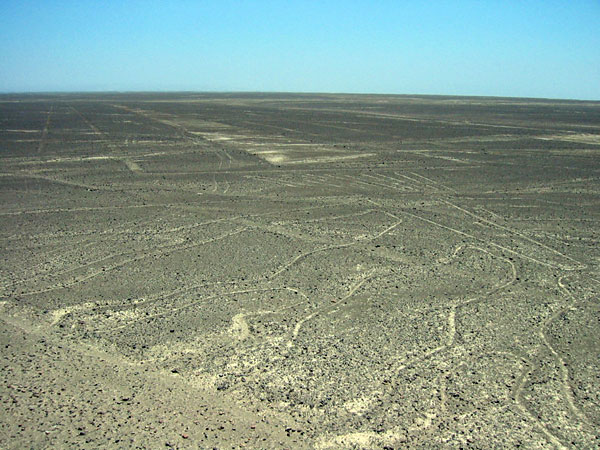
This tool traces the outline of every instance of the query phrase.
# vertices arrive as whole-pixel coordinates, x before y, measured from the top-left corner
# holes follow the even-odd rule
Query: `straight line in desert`
[[[338,113],[343,112],[350,113],[356,116],[377,117],[381,117],[396,120],[415,122],[437,123],[447,125],[483,127],[506,129],[517,129],[541,131],[547,131],[547,129],[538,127],[528,127],[520,125],[505,125],[466,121],[456,121],[439,119],[435,119],[423,117],[417,117],[399,114],[393,114],[370,111],[358,110],[338,109],[324,108],[320,111],[325,111]],[[289,106],[288,109],[307,110],[306,108]]]
[[[48,131],[50,124],[51,117],[54,107],[52,105],[47,113],[47,116],[45,124],[41,134],[40,141],[39,139],[38,153],[41,153],[44,147],[47,136]]]
[[[532,243],[548,250],[556,254],[577,264],[580,267],[575,267],[578,269],[584,269],[586,265],[536,240],[532,239],[516,230],[509,228],[491,221],[480,216],[457,205],[446,200],[440,200],[444,203],[460,211],[485,223],[517,235],[522,238]]]
[[[465,232],[442,224],[434,221],[406,211],[400,211],[400,213],[417,219],[455,233],[484,243],[520,257],[544,266],[556,269],[569,270],[575,270],[579,267],[574,268],[569,266],[557,265],[545,262],[503,246],[492,241],[477,237],[471,234]],[[370,199],[366,199],[371,203],[383,208],[382,205]],[[394,215],[392,216],[396,217],[398,216]]]
[[[247,229],[247,227],[243,227],[243,228],[229,232],[217,237],[190,244],[180,245],[170,245],[152,248],[147,250],[148,253],[121,261],[111,266],[103,268],[78,278],[74,281],[62,284],[58,284],[42,289],[20,293],[19,296],[29,296],[68,288],[108,272],[124,266],[129,263],[136,262],[149,257],[152,256],[152,252],[158,250],[183,250],[203,245],[241,233]]]
[[[291,349],[300,332],[301,327],[307,322],[318,315],[327,312],[327,311],[339,309],[339,305],[334,305],[315,310],[315,311],[297,322],[294,328],[291,336],[286,345],[287,349]],[[375,275],[376,271],[377,270],[373,270],[363,275],[359,281],[353,285],[349,292],[343,297],[339,301],[342,302],[348,299],[353,296],[356,291],[361,287],[370,279]]]
[[[100,130],[88,119],[78,110],[74,107],[70,105],[70,109],[80,117],[90,128],[95,134],[100,135],[106,136],[106,133],[105,133]]]

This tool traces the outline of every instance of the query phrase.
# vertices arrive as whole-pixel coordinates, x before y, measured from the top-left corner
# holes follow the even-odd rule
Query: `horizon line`
[[[409,97],[436,97],[459,98],[502,99],[523,100],[567,101],[580,102],[600,102],[600,99],[556,97],[537,97],[494,95],[460,94],[420,93],[401,93],[361,92],[308,91],[281,91],[277,90],[269,91],[241,90],[179,90],[165,89],[147,90],[143,89],[141,90],[52,90],[10,91],[0,91],[0,96],[15,95],[62,95],[85,94],[99,95],[104,94],[218,94],[275,94],[292,95],[296,94],[309,95],[345,95],[368,96]]]

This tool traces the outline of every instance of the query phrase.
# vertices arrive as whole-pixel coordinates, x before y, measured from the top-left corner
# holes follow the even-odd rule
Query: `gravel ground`
[[[445,97],[276,94],[67,94],[58,96],[0,96],[0,199],[0,347],[2,352],[0,378],[0,448],[36,448],[591,448],[600,447],[600,233],[600,102]]]

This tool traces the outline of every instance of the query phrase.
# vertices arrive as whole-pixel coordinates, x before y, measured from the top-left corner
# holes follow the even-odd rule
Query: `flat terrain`
[[[600,102],[450,97],[192,93],[0,96],[0,265],[0,448],[440,448],[600,448]]]

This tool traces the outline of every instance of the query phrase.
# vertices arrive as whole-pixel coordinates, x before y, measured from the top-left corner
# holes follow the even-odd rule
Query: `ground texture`
[[[600,446],[600,103],[543,100],[390,96],[207,94],[71,95],[55,96],[0,96],[0,320],[0,447],[5,448],[490,448],[591,448]]]

